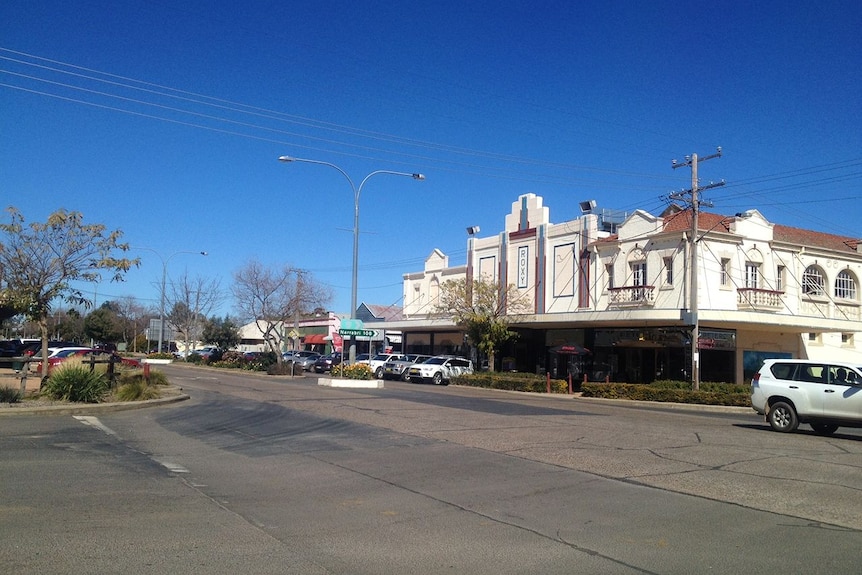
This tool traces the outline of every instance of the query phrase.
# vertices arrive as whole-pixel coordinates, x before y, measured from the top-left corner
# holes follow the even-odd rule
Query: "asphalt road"
[[[340,574],[471,573],[775,573],[859,573],[858,549],[862,543],[862,435],[854,429],[826,439],[809,433],[777,434],[747,410],[695,411],[651,408],[562,397],[529,396],[473,389],[387,382],[383,389],[363,390],[318,387],[314,378],[273,378],[169,365],[164,371],[192,397],[189,401],[146,409],[78,415],[0,417],[0,571],[12,573],[336,573]]]

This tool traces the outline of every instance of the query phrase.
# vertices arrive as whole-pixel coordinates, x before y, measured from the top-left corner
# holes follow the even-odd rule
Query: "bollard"
[[[547,387],[547,393],[550,394],[551,392],[551,383],[550,372],[546,373]]]
[[[572,376],[570,372],[568,375],[568,393],[571,394],[573,393],[572,382]]]

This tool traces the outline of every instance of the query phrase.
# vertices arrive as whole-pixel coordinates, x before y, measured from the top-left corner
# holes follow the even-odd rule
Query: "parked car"
[[[76,358],[85,363],[93,357],[97,363],[107,363],[113,358],[116,363],[120,363],[124,366],[132,368],[140,367],[140,361],[136,359],[132,358],[123,357],[111,351],[95,348],[87,348],[75,347],[58,349],[49,356],[48,361],[48,369],[49,373],[56,366],[72,358]],[[37,372],[41,371],[42,361],[31,363],[31,370]]]
[[[31,341],[22,347],[21,352],[21,356],[41,356],[42,350],[41,340],[34,341]],[[48,346],[49,352],[62,348],[76,347],[80,348],[85,347],[78,343],[59,340],[48,340]]]
[[[473,366],[472,361],[464,358],[451,356],[433,356],[423,363],[411,365],[407,371],[407,376],[408,380],[414,383],[419,383],[428,381],[432,382],[436,385],[441,385],[448,384],[452,377],[473,373]]]
[[[376,379],[382,379],[383,373],[383,365],[389,360],[393,358],[403,358],[403,354],[378,354],[371,356],[368,354],[362,354],[362,358],[359,356],[356,357],[356,363],[362,363],[368,365],[372,373]]]
[[[382,367],[382,379],[387,379],[406,380],[407,370],[411,365],[422,363],[433,356],[417,354],[408,354],[399,358],[387,360]]]
[[[764,416],[773,429],[780,432],[793,432],[801,422],[809,424],[816,433],[823,435],[833,434],[839,427],[862,427],[862,366],[841,362],[824,362],[811,360],[767,359],[751,380],[751,405],[756,412]]]
[[[293,361],[294,364],[301,366],[303,370],[308,371],[312,369],[315,362],[321,357],[321,353],[310,351],[301,350],[294,352],[287,352],[292,354],[286,361]]]
[[[320,357],[313,363],[313,368],[316,373],[323,373],[331,371],[332,367],[340,364],[342,360],[342,354],[339,352],[334,352]]]
[[[216,346],[206,346],[191,352],[194,354],[196,354],[205,359],[211,361],[217,361],[222,358],[223,350],[222,350]]]

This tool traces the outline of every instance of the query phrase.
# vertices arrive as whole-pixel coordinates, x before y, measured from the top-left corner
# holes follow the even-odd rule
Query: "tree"
[[[67,311],[60,311],[57,318],[57,323],[55,327],[57,339],[64,341],[79,342],[83,341],[84,337],[84,319],[80,313],[74,309],[70,309]]]
[[[113,308],[107,302],[99,308],[88,314],[84,320],[84,335],[97,343],[116,343],[122,336],[119,319]]]
[[[495,370],[495,355],[500,346],[507,341],[517,337],[517,333],[510,330],[509,325],[528,310],[527,302],[522,298],[514,285],[510,285],[503,291],[497,282],[481,279],[469,281],[465,279],[449,280],[441,284],[439,301],[436,305],[436,311],[451,316],[456,325],[463,329],[480,353],[488,357],[489,369]]]
[[[207,315],[221,302],[222,298],[220,283],[217,279],[207,279],[199,276],[193,279],[185,272],[178,280],[171,285],[171,292],[167,298],[167,302],[172,311],[166,317],[176,328],[182,336],[186,350],[194,349],[194,342],[200,339],[200,330]]]
[[[143,305],[139,304],[135,298],[130,296],[126,296],[116,301],[118,319],[122,333],[122,340],[128,344],[131,343],[131,347],[132,351],[137,351],[138,336],[144,339],[143,334],[147,327],[149,316],[147,309]]]
[[[236,307],[243,320],[255,321],[267,345],[276,355],[279,366],[282,360],[281,349],[287,337],[285,326],[299,318],[302,314],[319,307],[323,307],[329,304],[333,296],[330,289],[314,280],[309,272],[285,265],[277,269],[266,268],[258,261],[252,260],[234,273],[234,283],[232,287]]]
[[[121,281],[130,267],[139,265],[139,259],[115,257],[116,251],[128,251],[128,244],[120,243],[122,232],[118,230],[108,232],[103,224],[84,224],[82,213],[61,209],[51,214],[45,223],[26,223],[23,216],[15,207],[9,207],[10,223],[0,223],[0,230],[5,236],[0,246],[0,269],[2,273],[0,299],[39,324],[42,342],[42,377],[47,376],[47,346],[49,329],[48,320],[53,305],[60,301],[87,308],[93,304],[78,285],[82,283],[96,283],[101,281],[103,271],[111,274],[111,281]]]
[[[241,342],[240,328],[235,321],[227,316],[223,318],[212,317],[204,322],[201,338],[203,342],[213,344],[223,349],[228,349],[234,347]]]

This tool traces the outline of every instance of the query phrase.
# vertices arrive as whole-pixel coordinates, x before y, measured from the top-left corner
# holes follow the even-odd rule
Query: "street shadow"
[[[800,424],[800,428],[788,435],[805,435],[814,437],[838,439],[844,439],[854,441],[862,441],[862,435],[851,434],[847,433],[842,433],[842,428],[830,435],[821,435],[816,433],[806,424]],[[768,423],[749,424],[749,423],[734,424],[734,427],[766,432],[773,433],[779,433],[772,429]]]

